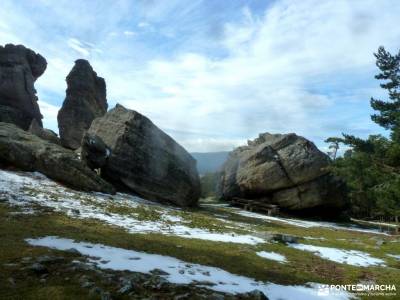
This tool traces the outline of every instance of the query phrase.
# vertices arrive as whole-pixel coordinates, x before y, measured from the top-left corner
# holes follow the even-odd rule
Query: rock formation
[[[115,193],[114,188],[86,166],[77,156],[72,150],[69,150],[55,144],[42,139],[28,132],[18,128],[13,124],[0,122],[0,167],[11,167],[26,171],[38,171],[52,179],[79,190],[88,191],[95,191],[107,193]]]
[[[92,169],[99,169],[105,166],[108,158],[111,152],[110,150],[100,137],[86,132],[82,140],[81,151],[81,159]]]
[[[56,133],[51,130],[47,129],[44,128],[40,126],[36,119],[33,119],[30,126],[28,131],[33,134],[43,139],[59,145],[60,145],[60,141]]]
[[[47,66],[46,60],[40,55],[21,45],[16,45],[8,44],[4,47],[0,46],[0,122],[12,123],[25,130],[29,128],[32,120],[36,119],[37,123],[42,127],[42,116],[37,101],[36,91],[34,87],[34,81],[44,73]]]
[[[200,195],[200,185],[195,161],[186,150],[177,143],[169,136],[153,124],[149,119],[135,111],[127,109],[118,105],[102,117],[94,120],[88,132],[101,138],[110,149],[111,153],[104,168],[102,168],[102,175],[111,182],[117,185],[121,184],[147,199],[167,202],[182,206],[192,206],[196,204]]]
[[[321,207],[330,207],[341,208],[345,203],[342,183],[332,176],[327,169],[329,162],[328,156],[318,150],[314,144],[306,139],[295,134],[274,134],[264,133],[253,141],[249,141],[247,146],[239,147],[232,152],[223,167],[219,189],[220,196],[228,200],[234,198],[256,199],[265,202],[279,205],[282,209],[293,210],[300,210]]]
[[[58,124],[61,141],[63,146],[74,150],[79,148],[83,136],[85,132],[90,126],[93,120],[98,117],[102,116],[107,112],[106,85],[104,79],[97,76],[88,61],[80,59],[75,62],[76,63],[66,79],[67,83],[66,98],[58,114]]]

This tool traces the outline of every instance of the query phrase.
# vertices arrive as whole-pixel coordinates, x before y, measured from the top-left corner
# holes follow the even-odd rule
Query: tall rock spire
[[[71,149],[75,149],[79,148],[83,136],[85,132],[90,126],[92,122],[95,118],[103,116],[107,112],[106,85],[104,79],[98,76],[87,60],[78,59],[66,79],[67,83],[66,97],[58,114],[58,123],[61,142],[63,146]]]

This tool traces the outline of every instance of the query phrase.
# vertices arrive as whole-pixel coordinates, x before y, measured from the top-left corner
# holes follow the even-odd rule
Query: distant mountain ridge
[[[200,175],[202,175],[209,172],[214,172],[218,171],[226,160],[230,152],[231,151],[223,151],[219,152],[207,152],[203,153],[199,152],[194,152],[190,154],[196,159],[197,163],[197,168]]]

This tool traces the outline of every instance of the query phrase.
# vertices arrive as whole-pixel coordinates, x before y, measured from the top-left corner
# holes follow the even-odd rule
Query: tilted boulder
[[[274,134],[264,133],[253,141],[249,141],[247,146],[239,147],[232,152],[222,169],[221,178],[219,185],[219,193],[221,197],[228,200],[233,198],[256,199],[265,202],[279,205],[282,209],[293,210],[300,210],[318,207],[334,207],[339,208],[345,205],[344,187],[342,182],[330,174],[328,169],[329,159],[327,155],[318,150],[314,144],[306,139],[295,134]]]
[[[38,171],[52,179],[60,182],[75,189],[86,191],[95,191],[107,193],[115,193],[114,187],[105,181],[78,159],[77,155],[72,151],[42,139],[32,134],[17,127],[13,124],[0,122],[0,166],[5,167],[13,167],[23,171]]]
[[[37,121],[36,119],[33,119],[30,126],[28,131],[33,134],[43,139],[48,141],[59,145],[61,144],[57,134],[53,131],[49,129],[46,129],[40,126]]]
[[[126,186],[131,190],[147,199],[171,203],[181,206],[192,206],[196,204],[200,195],[200,184],[196,166],[196,162],[186,150],[144,116],[135,111],[127,109],[119,104],[102,117],[94,120],[88,132],[101,138],[111,151],[105,166],[101,171],[102,175],[108,180],[116,185]]]
[[[98,76],[87,60],[80,59],[75,62],[76,63],[66,79],[67,83],[66,98],[63,103],[62,107],[58,113],[58,124],[61,141],[63,146],[74,150],[79,148],[81,143],[82,138],[85,132],[90,126],[93,120],[98,117],[102,116],[107,112],[106,85],[104,79]]]
[[[25,130],[28,129],[33,119],[36,119],[40,127],[42,124],[42,116],[37,102],[38,100],[34,86],[34,82],[43,74],[46,69],[47,65],[45,58],[31,50],[21,45],[6,44],[4,47],[0,46],[0,122],[12,123]]]

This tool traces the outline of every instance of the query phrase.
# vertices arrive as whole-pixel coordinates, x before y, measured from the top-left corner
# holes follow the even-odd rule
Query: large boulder
[[[28,129],[33,119],[37,121],[40,126],[42,126],[42,116],[37,102],[38,100],[34,86],[35,80],[43,74],[47,66],[45,58],[31,50],[21,45],[6,44],[4,47],[0,46],[0,122],[12,123],[25,130]]]
[[[295,134],[275,134],[263,133],[253,141],[249,141],[247,146],[240,147],[231,152],[230,156],[223,166],[219,186],[219,193],[222,198],[229,200],[235,198],[254,199],[273,204],[279,205],[282,209],[295,210],[313,209],[319,207],[332,207],[339,208],[345,205],[344,187],[342,182],[330,174],[328,169],[329,157],[317,149],[315,145],[306,139]]]
[[[73,151],[64,148],[51,142],[44,140],[32,134],[17,127],[13,124],[0,122],[0,166],[5,167],[11,167],[26,171],[38,171],[52,179],[60,182],[75,189],[86,191],[95,191],[107,193],[115,193],[113,186],[108,183],[87,167],[77,156]]]
[[[106,85],[104,79],[98,76],[87,60],[80,59],[75,62],[76,63],[66,79],[67,83],[66,98],[58,114],[58,124],[61,141],[63,146],[74,150],[79,148],[81,143],[82,138],[86,130],[88,130],[93,120],[98,117],[102,116],[107,112]]]
[[[88,133],[100,137],[110,149],[110,155],[105,166],[101,171],[105,178],[116,185],[126,186],[131,190],[147,199],[166,202],[181,206],[192,206],[196,204],[200,195],[200,184],[196,166],[196,162],[186,150],[144,116],[135,111],[126,109],[122,105],[118,105],[104,116],[93,121]]]

